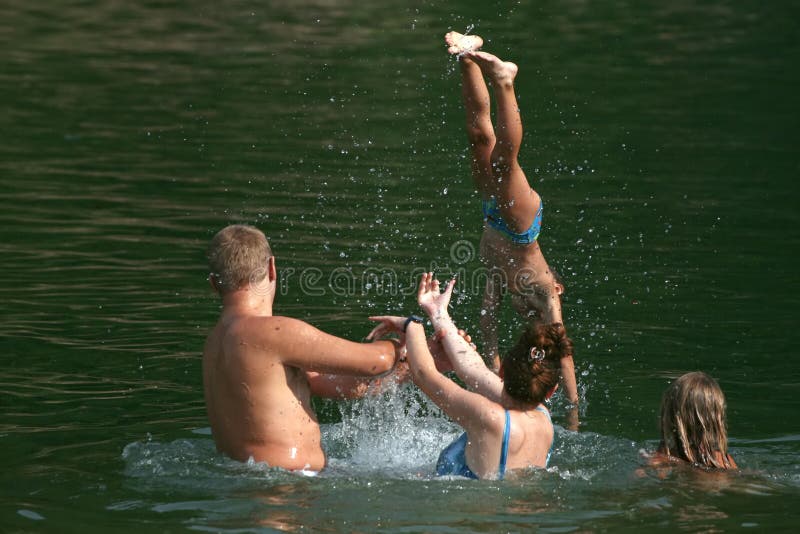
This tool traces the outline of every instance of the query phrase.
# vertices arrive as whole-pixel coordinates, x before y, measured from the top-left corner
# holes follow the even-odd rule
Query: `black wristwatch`
[[[409,324],[412,322],[414,322],[422,324],[424,321],[424,319],[418,316],[414,315],[410,315],[406,320],[404,323],[402,330],[405,333]]]

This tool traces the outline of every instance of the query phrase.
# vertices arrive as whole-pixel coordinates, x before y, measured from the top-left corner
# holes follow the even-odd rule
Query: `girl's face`
[[[522,317],[529,320],[541,315],[541,311],[537,305],[537,299],[532,296],[528,296],[515,293],[511,297],[511,304],[513,309]]]
[[[548,307],[554,305],[549,301],[552,299],[559,299],[564,290],[563,284],[555,283],[553,292],[547,291],[533,291],[528,294],[512,293],[511,298],[511,304],[513,309],[522,317],[529,320],[543,317]]]

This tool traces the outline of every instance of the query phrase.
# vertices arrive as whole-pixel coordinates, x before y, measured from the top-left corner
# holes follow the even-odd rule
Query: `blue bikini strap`
[[[551,416],[549,411],[541,405],[538,405],[535,409],[545,414],[552,425],[552,421]],[[551,444],[546,458],[545,467],[547,467],[552,454],[553,449],[554,445],[555,433],[554,438]]]
[[[535,410],[539,411],[543,413],[547,416],[550,421],[551,419],[550,412],[544,407],[540,404],[535,407]]]
[[[510,429],[510,415],[508,410],[505,410],[505,426],[503,435],[501,453],[499,469],[499,478],[503,479],[505,474],[507,457],[508,453],[508,445]]]

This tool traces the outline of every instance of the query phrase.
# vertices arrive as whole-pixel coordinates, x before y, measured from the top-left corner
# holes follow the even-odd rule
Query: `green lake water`
[[[795,530],[800,506],[799,276],[798,151],[800,120],[800,9],[795,2],[713,1],[324,2],[42,1],[5,0],[0,8],[0,270],[0,414],[0,532],[267,532],[271,531],[498,532]],[[349,404],[318,402],[331,468],[317,479],[228,461],[214,452],[202,397],[200,353],[219,306],[207,285],[204,252],[211,235],[232,221],[256,224],[270,237],[282,279],[276,310],[355,340],[369,332],[368,314],[416,311],[412,290],[421,269],[461,275],[453,316],[477,338],[481,290],[473,281],[482,222],[478,195],[471,185],[456,65],[446,54],[441,36],[450,29],[474,31],[488,39],[485,48],[521,66],[517,84],[526,135],[520,161],[547,206],[540,244],[566,281],[565,318],[574,341],[582,400],[579,433],[563,430],[565,405],[555,400],[556,443],[551,468],[514,482],[440,480],[431,476],[437,453],[459,430],[408,387],[377,399]],[[656,447],[659,397],[672,379],[693,369],[716,376],[727,396],[731,451],[743,471],[725,478],[680,474],[664,480],[638,476],[642,451]],[[505,306],[503,344],[508,345],[521,324]]]

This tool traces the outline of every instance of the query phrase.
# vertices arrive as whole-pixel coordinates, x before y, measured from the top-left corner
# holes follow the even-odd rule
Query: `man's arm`
[[[255,338],[253,342],[268,348],[283,364],[323,374],[335,374],[369,376],[376,376],[390,371],[399,357],[400,346],[396,341],[384,340],[367,343],[352,342],[326,333],[302,321],[286,317],[272,317],[258,328],[251,330]]]
[[[310,371],[306,372],[312,395],[338,400],[356,399],[361,398],[368,394],[376,395],[386,390],[391,385],[404,383],[412,379],[408,363],[405,357],[400,357],[390,373],[378,377],[335,374],[326,374]],[[434,336],[427,340],[428,348],[432,355],[437,369],[442,373],[452,371],[453,368],[438,337]],[[471,338],[466,332],[459,330],[458,334],[470,344]],[[367,339],[371,339],[373,334],[369,335]]]
[[[306,372],[312,395],[325,398],[337,400],[357,399],[368,395],[376,395],[384,391],[393,384],[398,384],[406,382],[411,378],[407,363],[399,362],[391,373],[378,377],[367,377],[346,375],[323,374],[310,371]]]

